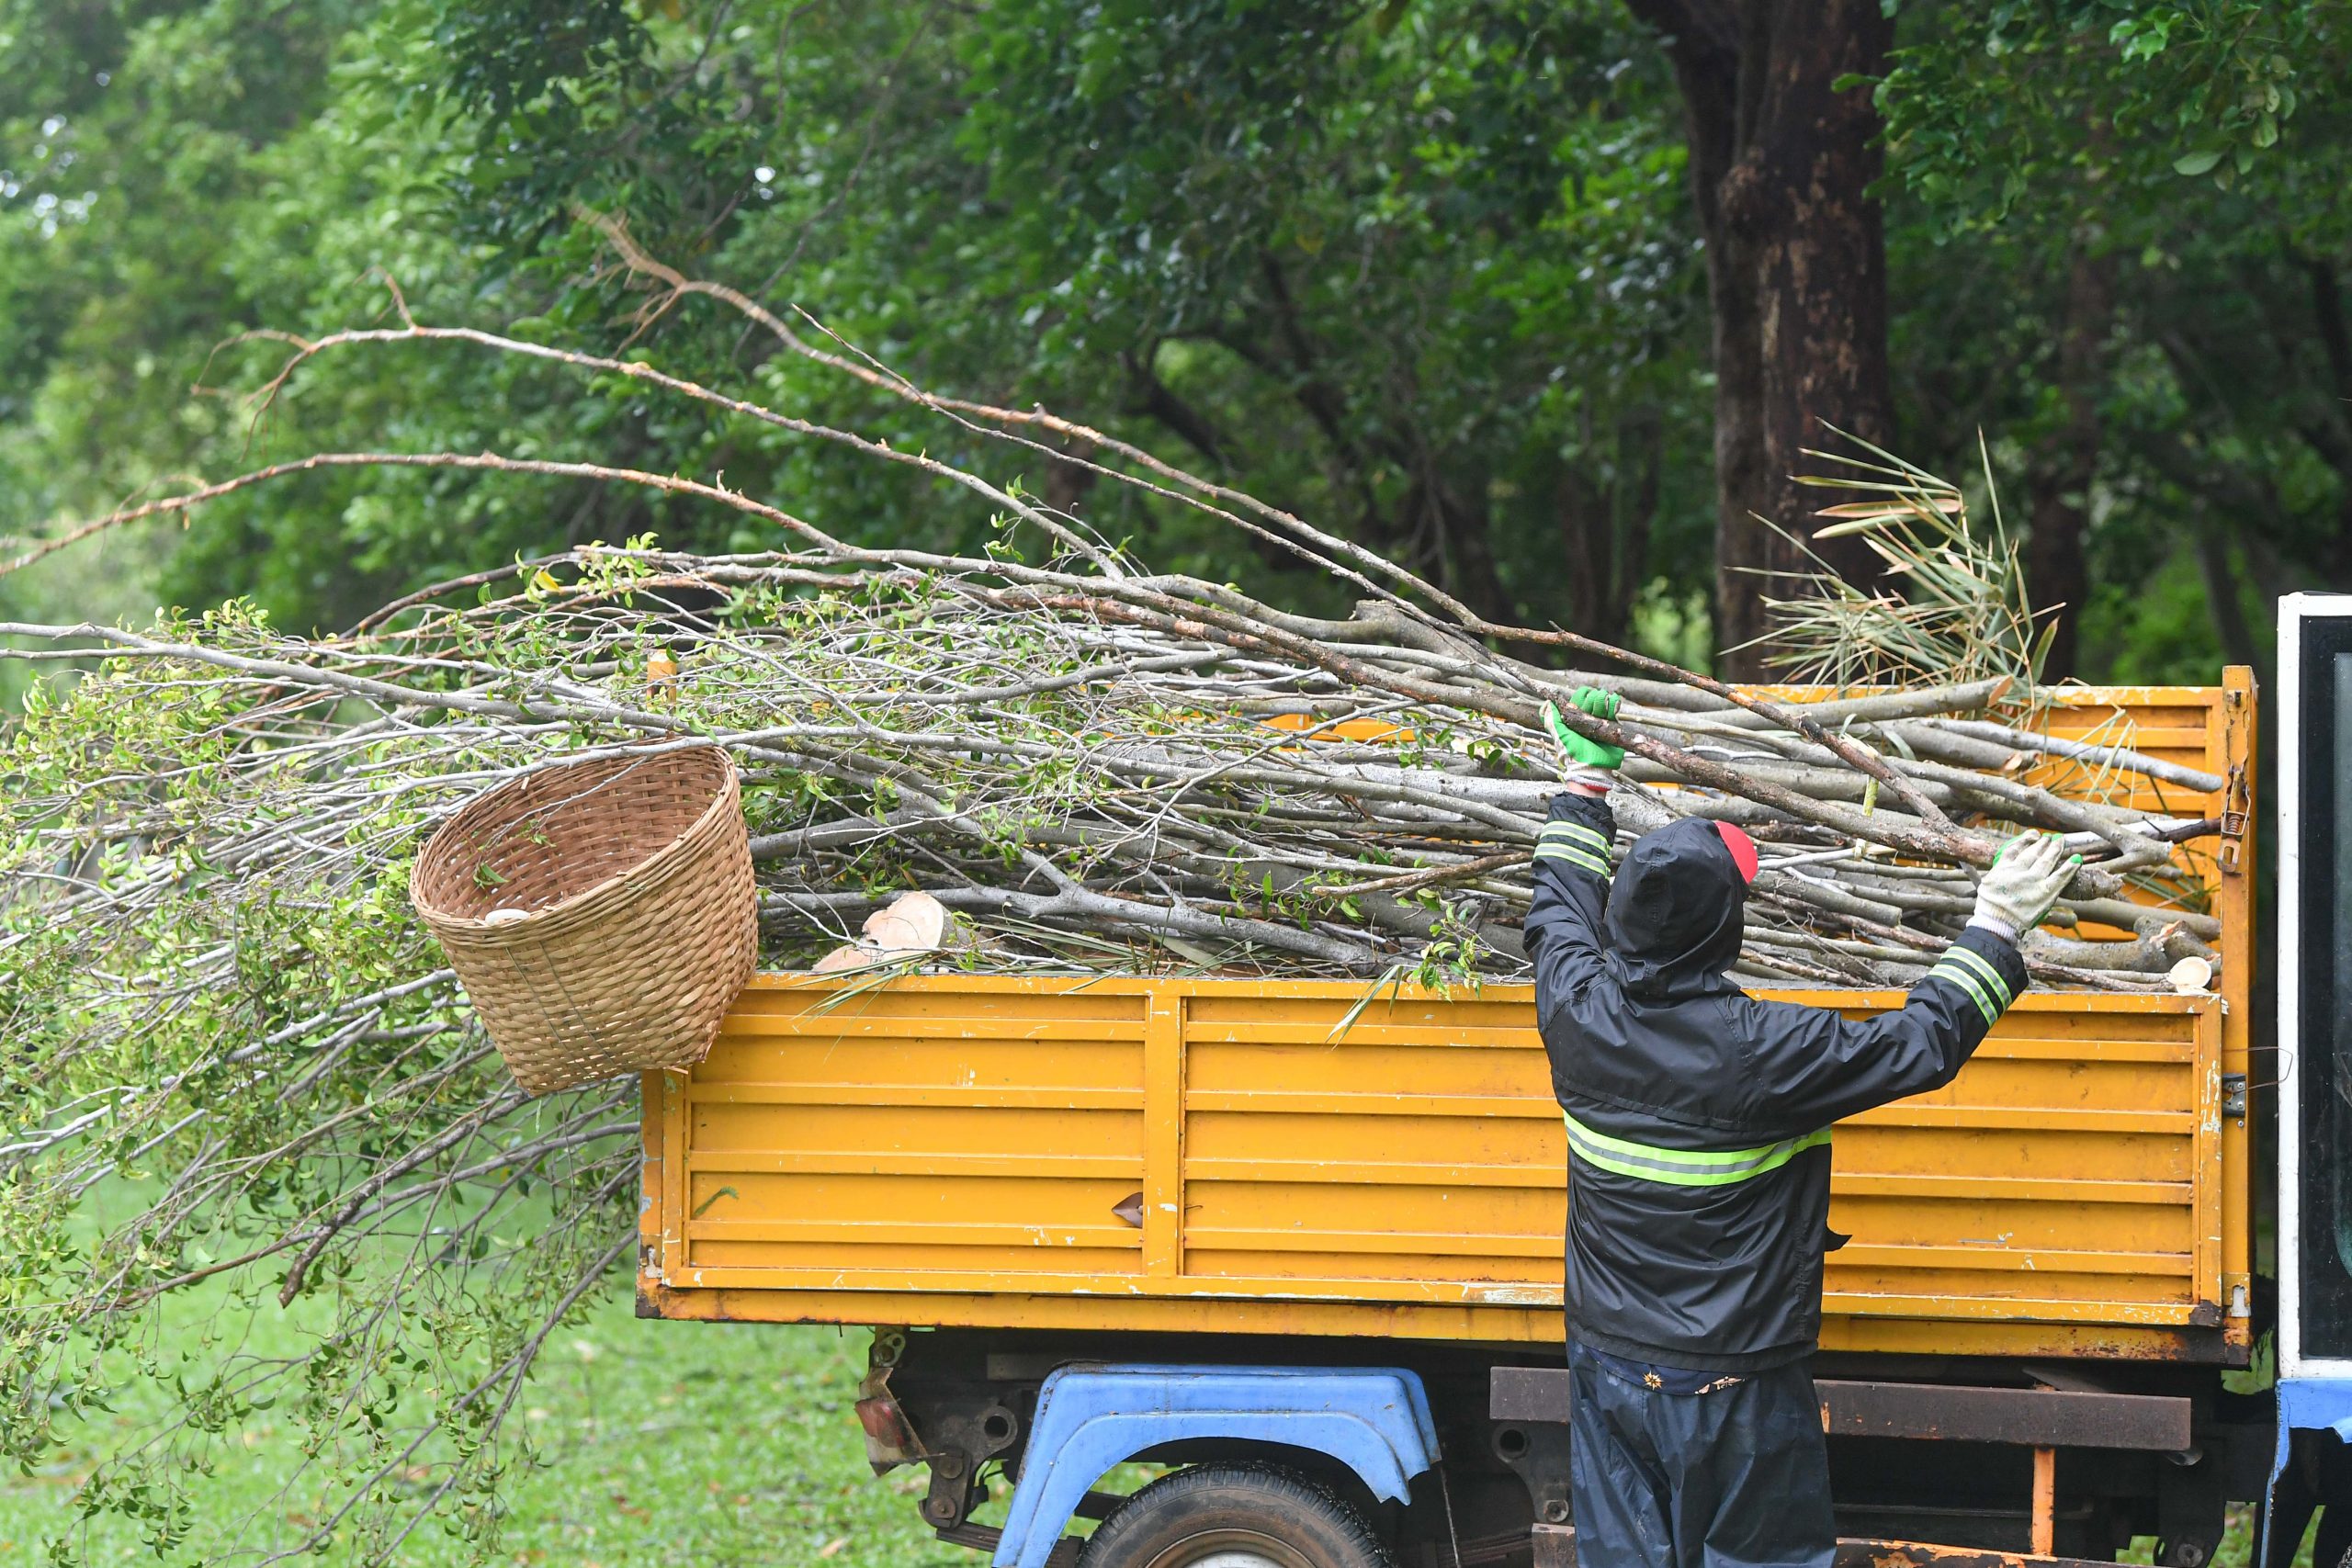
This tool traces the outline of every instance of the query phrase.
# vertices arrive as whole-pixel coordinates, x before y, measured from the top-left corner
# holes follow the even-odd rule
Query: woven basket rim
[[[524,912],[524,919],[492,924],[484,917],[465,916],[442,909],[416,892],[412,873],[412,897],[430,926],[465,932],[494,932],[504,938],[534,931],[608,897],[622,884],[643,878],[689,838],[705,829],[727,804],[737,775],[730,753],[714,742],[648,754],[647,761],[712,755],[725,766],[724,781],[697,817],[672,838],[631,865],[551,904]],[[571,760],[504,783],[469,802],[438,826],[419,855],[419,864],[432,852],[435,840],[467,813],[490,803],[501,793],[568,768],[590,766],[616,760],[612,755]]]

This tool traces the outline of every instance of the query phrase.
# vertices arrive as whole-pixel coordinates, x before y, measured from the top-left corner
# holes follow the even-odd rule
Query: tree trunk
[[[1490,503],[1484,474],[1442,472],[1440,458],[1411,420],[1411,402],[1367,444],[1351,427],[1346,397],[1321,371],[1321,358],[1283,267],[1271,252],[1261,252],[1260,270],[1271,315],[1272,337],[1289,366],[1284,371],[1256,344],[1220,338],[1246,361],[1285,380],[1292,396],[1328,441],[1341,489],[1353,491],[1361,506],[1355,532],[1361,541],[1431,580],[1484,617],[1506,624],[1520,618],[1519,607],[1501,579],[1493,548]],[[1384,514],[1374,473],[1385,463],[1410,474],[1411,482],[1394,518]]]
[[[2194,539],[2197,558],[2205,584],[2217,637],[2228,662],[2252,665],[2256,663],[2257,647],[2226,541],[2214,527],[2199,528]]]
[[[1561,587],[1569,626],[1588,636],[1619,646],[1624,643],[1634,604],[1647,577],[1649,536],[1658,504],[1663,436],[1662,423],[1655,409],[1636,408],[1620,416],[1615,432],[1614,476],[1606,483],[1597,482],[1585,460],[1565,463],[1554,483],[1555,509],[1559,525],[1564,577]]]
[[[1884,74],[1894,29],[1878,0],[1628,0],[1629,9],[1663,34],[1684,104],[1694,201],[1707,254],[1716,381],[1717,629],[1724,672],[1744,679],[1767,673],[1764,650],[1751,645],[1770,630],[1761,596],[1794,589],[1761,574],[1806,571],[1813,567],[1800,544],[1816,502],[1792,477],[1815,465],[1802,450],[1833,441],[1831,427],[1884,446],[1893,436],[1892,397],[1886,362],[1886,286],[1883,213],[1865,192],[1883,166],[1873,141],[1881,127],[1866,85],[1837,90],[1839,78]],[[1878,559],[1861,541],[1844,539],[1814,547],[1834,570],[1858,583],[1876,581]]]
[[[1570,462],[1562,468],[1555,487],[1555,507],[1560,528],[1567,626],[1587,636],[1615,645],[1622,644],[1628,607],[1616,591],[1617,544],[1613,497],[1609,487],[1597,485],[1581,462]]]
[[[2088,590],[2084,542],[2102,434],[2098,412],[2098,385],[2113,307],[2111,261],[2077,240],[2072,259],[2058,355],[2057,378],[2064,423],[2038,444],[2030,467],[2030,533],[2024,550],[2027,584],[2035,607],[2050,614],[2054,631],[2041,674],[2045,681],[2059,682],[2078,673],[2080,615]]]
[[[2352,333],[2333,262],[2316,257],[2305,263],[2316,334],[2327,362],[2336,400],[2326,419],[2307,434],[2307,441],[2337,470],[2343,492],[2339,525],[2325,555],[2329,586],[2341,590],[2352,584]]]
[[[1400,521],[1405,540],[1404,563],[1430,579],[1486,619],[1512,625],[1521,617],[1514,599],[1502,581],[1493,549],[1490,504],[1485,484],[1472,475],[1458,489],[1424,454],[1425,470],[1403,500]]]

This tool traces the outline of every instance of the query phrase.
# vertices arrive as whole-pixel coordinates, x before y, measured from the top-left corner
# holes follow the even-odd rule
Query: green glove
[[[1603,745],[1591,740],[1566,726],[1555,705],[1547,701],[1542,712],[1548,728],[1572,764],[1605,771],[1614,770],[1623,763],[1625,753],[1622,748]],[[1621,702],[1618,695],[1589,685],[1577,688],[1571,699],[1577,708],[1590,716],[1605,720],[1614,720]]]

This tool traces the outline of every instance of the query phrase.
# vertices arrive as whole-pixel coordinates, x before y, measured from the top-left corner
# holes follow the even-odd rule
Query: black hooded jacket
[[[1950,1082],[2028,979],[2015,945],[1983,928],[1970,928],[1894,1011],[1859,1021],[1830,1010],[1749,998],[1725,973],[1739,953],[1746,883],[1713,824],[1686,818],[1634,842],[1611,883],[1607,866],[1615,821],[1604,800],[1566,793],[1555,798],[1539,842],[1525,943],[1535,968],[1539,1021],[1568,1130],[1570,1189],[1565,1298],[1570,1335],[1596,1349],[1659,1365],[1733,1373],[1765,1370],[1811,1354],[1819,1332],[1834,1122]]]

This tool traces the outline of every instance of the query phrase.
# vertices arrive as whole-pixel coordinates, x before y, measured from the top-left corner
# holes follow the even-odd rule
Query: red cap
[[[1745,883],[1752,884],[1758,872],[1759,856],[1756,844],[1745,831],[1729,822],[1717,820],[1714,826],[1733,857]]]

